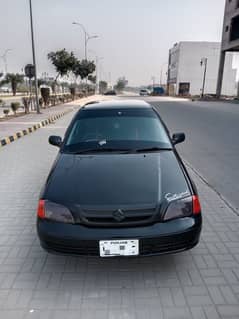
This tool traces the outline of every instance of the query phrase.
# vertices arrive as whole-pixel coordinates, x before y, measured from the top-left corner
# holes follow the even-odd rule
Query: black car
[[[107,91],[103,94],[106,95],[112,95],[110,96],[114,95],[113,96],[117,95],[116,91],[114,90],[110,90],[108,91]]]
[[[37,228],[41,244],[47,251],[66,254],[91,255],[104,257],[111,256],[141,256],[178,252],[194,247],[199,241],[202,221],[200,204],[196,188],[175,148],[176,144],[184,141],[185,137],[183,133],[175,134],[171,137],[157,110],[143,101],[125,101],[121,100],[103,102],[87,105],[80,109],[73,119],[67,131],[63,140],[58,136],[51,136],[49,140],[50,144],[58,146],[60,150],[41,194],[38,207]]]

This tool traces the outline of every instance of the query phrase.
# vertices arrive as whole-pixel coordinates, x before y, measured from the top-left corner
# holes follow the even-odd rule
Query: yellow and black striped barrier
[[[56,120],[60,118],[70,112],[74,110],[72,109],[70,109],[63,112],[57,114],[48,118],[48,119],[42,121],[26,129],[20,131],[10,136],[4,138],[0,140],[0,148],[17,140],[24,136],[29,134],[33,132],[42,127],[44,127],[52,123]]]

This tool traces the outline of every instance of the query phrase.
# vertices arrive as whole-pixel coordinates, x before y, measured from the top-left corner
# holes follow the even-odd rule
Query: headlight
[[[62,205],[46,200],[40,200],[39,203],[38,208],[38,212],[37,214],[39,218],[44,219],[52,220],[57,222],[68,223],[74,223],[74,220],[72,215],[68,208],[67,208]]]
[[[173,219],[183,217],[188,217],[193,215],[193,199],[191,196],[186,198],[176,200],[170,203],[169,204],[169,205],[164,216],[163,220],[167,221]]]

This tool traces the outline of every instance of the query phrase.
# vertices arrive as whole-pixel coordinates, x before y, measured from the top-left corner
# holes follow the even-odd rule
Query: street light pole
[[[100,61],[104,59],[104,57],[99,57],[95,51],[93,50],[89,50],[89,52],[93,53],[95,55],[96,69],[96,93],[99,93],[99,89],[100,75]]]
[[[96,70],[97,74],[96,72],[97,76],[96,74],[97,80],[96,79],[97,86],[97,90],[96,90],[98,94],[100,93],[99,90],[99,85],[101,76],[100,67],[100,61],[104,59],[103,57],[98,57],[97,55],[96,60],[96,68],[97,72]]]
[[[87,60],[87,48],[89,40],[100,37],[97,35],[90,36],[86,30],[83,24],[77,22],[73,22],[72,24],[80,26],[84,33],[85,41],[84,39],[85,49],[85,60]]]
[[[164,66],[168,65],[168,62],[166,62],[161,65],[160,80],[160,86],[164,85],[163,84],[163,70]]]
[[[96,35],[93,36],[90,36],[86,37],[85,44],[85,58],[87,61],[88,55],[88,50],[87,52],[88,44],[89,40],[94,39],[100,37]]]
[[[205,66],[204,71],[203,82],[202,89],[201,98],[205,97],[204,96],[205,88],[206,77],[207,69],[207,65],[208,59],[206,58],[202,58],[201,62],[200,63],[202,67],[204,65]]]
[[[87,38],[87,34],[88,33],[84,32],[85,38],[85,60],[87,60],[87,42],[88,44]]]
[[[29,0],[30,14],[31,33],[32,47],[33,62],[34,68],[35,87],[36,101],[36,105],[37,113],[40,114],[40,109],[38,95],[38,87],[37,74],[36,61],[35,50],[34,33],[33,23],[32,6],[32,2],[33,1]]]
[[[77,22],[73,22],[72,24],[80,26],[84,33],[85,40],[84,41],[84,46],[85,56],[85,60],[87,60],[87,42],[88,42],[87,40],[89,36],[83,24]]]
[[[155,85],[155,79],[156,81],[155,76],[152,76],[151,79],[152,79],[153,87],[154,89]]]
[[[5,74],[9,73],[8,72],[7,57],[8,52],[12,51],[12,49],[7,49],[1,57],[3,59],[5,71]]]

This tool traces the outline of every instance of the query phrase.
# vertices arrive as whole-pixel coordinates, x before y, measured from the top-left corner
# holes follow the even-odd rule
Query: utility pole
[[[104,57],[99,57],[95,51],[93,50],[89,50],[89,52],[94,54],[95,55],[96,71],[95,69],[96,75],[96,93],[99,93],[99,89],[100,75],[100,61],[104,59]]]
[[[99,91],[99,80],[98,69],[99,59],[98,61],[98,56],[96,56],[95,60],[96,58],[96,91],[95,89],[96,93],[97,95]]]
[[[225,51],[221,51],[220,56],[219,68],[218,73],[217,86],[216,93],[216,97],[219,99],[221,95],[222,87],[223,80],[224,70],[225,61],[226,53]]]
[[[155,76],[152,76],[151,79],[152,79],[153,87],[154,89],[155,85]]]
[[[109,72],[109,86],[111,89],[111,72]]]
[[[169,96],[170,94],[170,86],[171,72],[170,74],[171,66],[171,61],[172,63],[171,59],[172,55],[171,50],[169,50],[168,62],[167,77],[167,84],[166,95]]]
[[[1,57],[2,58],[4,63],[5,73],[6,75],[8,72],[7,56],[8,52],[12,51],[12,49],[7,49]]]
[[[162,88],[163,84],[163,70],[164,66],[168,65],[168,62],[164,62],[166,63],[162,64],[161,68],[160,77],[160,85]]]
[[[88,57],[87,54],[87,42],[88,44],[87,38],[87,34],[88,33],[84,32],[85,38],[85,59],[86,61]]]
[[[163,69],[161,67],[160,78],[160,85],[162,88],[162,81]]]
[[[208,58],[202,58],[201,62],[200,63],[202,67],[204,64],[204,69],[203,82],[201,96],[202,99],[204,96],[205,90],[205,86],[206,78],[207,68]]]
[[[35,89],[36,99],[36,106],[37,114],[40,114],[40,109],[38,95],[38,86],[37,75],[36,60],[35,51],[34,34],[33,22],[32,7],[32,2],[33,1],[29,0],[30,14],[31,33],[32,47],[33,62],[34,68]]]

